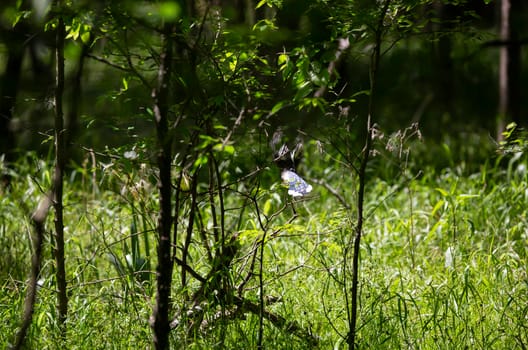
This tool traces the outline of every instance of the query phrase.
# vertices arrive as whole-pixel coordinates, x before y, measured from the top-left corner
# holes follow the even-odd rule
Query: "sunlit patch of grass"
[[[526,255],[525,243],[519,244],[521,226],[526,229],[522,196],[507,183],[497,183],[487,188],[477,179],[462,179],[453,174],[444,174],[433,184],[411,183],[407,189],[388,198],[382,209],[376,211],[369,222],[364,247],[363,287],[368,297],[363,299],[361,340],[366,345],[378,348],[399,346],[412,347],[470,348],[515,347],[527,341],[521,329],[526,320],[525,308],[519,308],[517,302],[524,306],[527,300]],[[506,314],[513,327],[502,326]],[[509,217],[520,218],[514,224],[510,223]],[[448,188],[445,193],[434,188]]]
[[[361,253],[358,331],[358,348],[518,348],[527,344],[528,305],[527,244],[528,221],[525,210],[528,199],[528,185],[524,178],[506,179],[507,174],[498,169],[490,169],[463,178],[456,170],[425,174],[420,178],[389,182],[373,177],[368,183],[366,202],[366,221]],[[53,264],[47,240],[39,293],[28,341],[29,348],[57,348],[57,344],[67,348],[149,348],[152,336],[148,321],[153,303],[154,290],[156,195],[142,196],[122,191],[123,182],[114,178],[111,188],[99,188],[96,196],[79,188],[78,180],[67,183],[66,213],[67,235],[66,251],[70,305],[66,340],[61,340],[56,322]],[[343,208],[342,203],[323,187],[315,186],[309,199],[294,204],[296,217],[291,204],[271,222],[264,250],[263,277],[266,309],[298,325],[319,340],[316,348],[344,348],[347,325],[344,278],[349,278],[343,258],[354,234],[356,213]],[[33,206],[41,193],[33,178],[22,176],[9,195],[0,199],[4,209],[0,225],[2,244],[1,265],[13,267],[2,271],[3,281],[0,296],[0,317],[8,322],[0,324],[0,334],[14,335],[21,312],[30,258],[30,225],[25,207]],[[218,319],[219,306],[206,310],[207,327],[192,335],[181,329],[172,330],[172,348],[201,349],[222,348],[243,349],[256,347],[258,331],[258,315],[254,313]],[[267,348],[288,349],[305,349],[313,346],[311,341],[264,321],[264,343]],[[251,252],[252,244],[262,235],[254,208],[246,208],[238,242],[241,246],[239,258]],[[329,174],[327,181],[354,205],[354,180]],[[282,207],[288,197],[264,192],[259,205],[270,214]],[[199,273],[207,273],[203,247],[197,246],[188,255]],[[260,297],[257,277],[247,283],[243,296],[258,305]],[[181,287],[177,267],[173,284],[174,311],[178,310],[185,292]],[[226,208],[241,208],[240,199],[227,195]],[[242,260],[234,261],[233,269],[239,271]],[[188,288],[191,292],[199,284],[190,281]],[[38,181],[46,182],[46,176],[41,174]],[[233,210],[228,220],[238,217]],[[207,223],[208,215],[205,211],[202,219]],[[13,340],[7,337],[0,345]],[[147,259],[151,267],[144,269]]]

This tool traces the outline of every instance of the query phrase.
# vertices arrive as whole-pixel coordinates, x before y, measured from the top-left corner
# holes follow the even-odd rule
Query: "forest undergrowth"
[[[462,165],[442,170],[425,169],[389,179],[377,176],[382,170],[371,167],[365,198],[365,222],[360,261],[358,329],[356,339],[359,349],[454,349],[525,348],[528,344],[528,219],[526,215],[528,187],[525,163],[517,158],[506,167],[489,162],[469,174]],[[180,265],[174,268],[171,344],[173,349],[252,349],[257,343],[260,315],[253,307],[264,301],[263,345],[269,349],[346,348],[347,322],[344,251],[356,217],[339,199],[354,204],[354,178],[345,171],[329,165],[329,158],[307,156],[302,171],[315,188],[307,198],[291,200],[279,180],[259,183],[243,196],[246,178],[224,190],[225,226],[234,248],[228,280],[221,280],[204,299],[196,291],[203,287],[198,276],[210,271],[211,260],[206,258],[215,248],[206,246],[214,226],[206,202],[196,219],[196,236],[189,245],[187,280],[182,283]],[[66,252],[69,305],[66,338],[62,337],[57,322],[55,279],[50,237],[46,237],[36,305],[27,341],[28,348],[51,349],[62,347],[70,349],[146,349],[151,347],[150,315],[154,301],[157,195],[155,177],[144,164],[112,165],[87,162],[71,170],[64,189]],[[0,346],[4,348],[12,342],[20,321],[31,258],[31,212],[51,180],[51,165],[30,154],[12,172],[12,186],[1,193],[0,240],[0,319]],[[272,167],[261,170],[262,179],[281,179]],[[208,193],[207,184],[198,184],[197,192]],[[185,245],[183,232],[177,241],[181,250]],[[264,247],[261,258],[254,252],[259,247]],[[182,214],[182,230],[188,213]],[[257,278],[261,261],[262,279]],[[52,228],[52,214],[47,227]]]

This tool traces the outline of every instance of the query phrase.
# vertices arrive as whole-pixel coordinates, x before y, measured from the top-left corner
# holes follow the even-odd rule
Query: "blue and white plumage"
[[[310,185],[303,179],[297,174],[293,171],[285,169],[281,172],[281,177],[284,182],[288,184],[288,194],[294,197],[300,197],[306,195],[312,191],[312,186]]]

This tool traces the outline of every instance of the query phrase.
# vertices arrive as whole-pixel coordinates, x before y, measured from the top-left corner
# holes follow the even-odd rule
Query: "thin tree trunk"
[[[372,133],[371,120],[374,113],[374,102],[377,84],[377,75],[379,66],[382,40],[384,29],[384,20],[391,0],[386,0],[380,14],[375,32],[375,41],[371,58],[370,69],[370,88],[367,123],[367,133],[360,166],[358,172],[359,184],[357,202],[357,223],[355,227],[355,234],[353,250],[352,273],[351,298],[351,316],[349,320],[349,332],[347,340],[349,350],[355,349],[356,327],[358,310],[358,291],[360,246],[363,229],[363,211],[364,197],[366,182],[366,170],[372,145]]]
[[[24,309],[21,326],[16,335],[15,342],[12,349],[19,349],[23,347],[28,329],[31,324],[36,298],[38,277],[40,272],[42,256],[42,247],[45,231],[45,222],[49,209],[53,205],[55,212],[55,218],[54,222],[55,228],[54,243],[55,243],[53,251],[56,263],[56,268],[58,316],[62,339],[66,336],[65,322],[67,317],[68,307],[67,286],[65,268],[64,239],[63,204],[63,178],[65,159],[63,111],[62,107],[64,90],[64,48],[65,28],[63,19],[59,16],[56,33],[56,75],[55,98],[55,117],[54,121],[55,135],[55,164],[53,176],[51,193],[46,195],[32,216],[35,232],[33,244],[34,250],[30,277],[24,305]],[[58,7],[62,5],[60,0],[56,2]],[[10,66],[8,62],[8,70]]]
[[[171,226],[172,222],[171,213],[172,208],[171,201],[171,181],[172,137],[169,132],[168,115],[168,95],[171,73],[172,50],[173,42],[171,35],[173,31],[171,25],[166,25],[163,38],[163,47],[161,55],[157,84],[152,93],[154,114],[159,148],[158,151],[157,162],[159,170],[160,209],[157,228],[159,239],[158,245],[157,288],[156,302],[153,312],[153,328],[154,332],[153,341],[155,348],[159,350],[169,348],[169,335],[170,329],[169,318],[171,287],[173,264],[171,257]]]
[[[62,328],[62,335],[65,336],[65,325],[68,309],[68,303],[65,267],[64,238],[63,205],[63,183],[65,160],[65,145],[64,118],[62,104],[63,104],[64,84],[64,44],[65,30],[63,18],[59,16],[58,20],[56,38],[56,79],[55,102],[55,165],[53,179],[53,204],[55,212],[55,243],[54,252],[56,263],[56,274],[58,294],[58,303],[59,323]],[[59,0],[57,4],[60,8],[62,4]]]
[[[244,3],[245,21],[246,24],[251,27],[256,23],[256,12],[255,5],[252,0],[243,0]]]
[[[45,232],[45,221],[48,214],[51,203],[50,197],[47,193],[33,214],[32,217],[35,233],[32,241],[33,245],[33,251],[31,269],[24,305],[24,309],[20,328],[17,332],[14,344],[11,349],[15,350],[22,349],[25,342],[26,335],[32,321],[37,292],[37,283],[41,268],[42,254],[42,249]]]
[[[197,206],[197,176],[193,175],[191,182],[190,194],[191,198],[191,205],[189,210],[188,221],[183,249],[182,250],[182,258],[181,258],[183,266],[187,266],[187,260],[188,254],[192,239],[194,223]],[[188,294],[186,290],[187,288],[187,275],[186,270],[182,267],[181,274],[181,279],[182,287],[184,290],[184,298],[187,299]]]
[[[521,65],[520,54],[520,46],[517,26],[518,26],[520,7],[520,0],[502,0],[500,8],[501,9],[500,26],[500,37],[502,44],[500,49],[499,66],[499,103],[497,121],[497,138],[500,142],[503,138],[502,134],[508,121],[514,121],[520,124],[520,69]]]

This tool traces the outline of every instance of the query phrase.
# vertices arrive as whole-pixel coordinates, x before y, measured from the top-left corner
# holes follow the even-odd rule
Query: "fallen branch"
[[[282,316],[265,309],[262,313],[260,304],[241,297],[233,296],[231,309],[224,305],[224,311],[216,314],[212,322],[216,321],[230,319],[245,319],[245,314],[250,313],[259,316],[261,315],[272,324],[279,329],[293,334],[301,339],[309,342],[311,346],[316,346],[319,342],[319,338],[308,329],[303,328],[295,321],[290,321]],[[171,323],[171,330],[179,327],[182,323],[182,319],[185,318],[192,328],[199,322],[201,330],[211,326],[211,322],[206,322],[203,318],[205,311],[200,307],[195,305],[192,309],[187,310],[184,314],[182,311],[180,314],[185,315],[181,318],[175,318]]]
[[[308,340],[311,345],[317,345],[319,341],[318,337],[311,333],[311,331],[306,329],[301,326],[295,321],[289,321],[285,318],[268,310],[264,310],[263,317],[272,323],[276,327],[280,329],[284,330],[293,334],[304,340]],[[244,298],[235,297],[235,305],[239,308],[241,313],[246,313],[250,312],[256,315],[261,315],[261,308],[259,304],[250,301]]]

